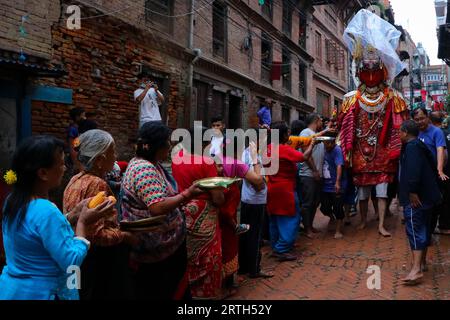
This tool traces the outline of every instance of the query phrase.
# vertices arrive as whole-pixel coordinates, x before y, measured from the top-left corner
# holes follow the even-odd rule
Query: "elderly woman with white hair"
[[[81,268],[81,281],[80,298],[88,300],[95,299],[107,299],[130,298],[132,289],[128,287],[131,282],[127,279],[129,275],[128,264],[129,249],[127,244],[133,244],[137,239],[131,233],[120,231],[118,223],[117,212],[109,218],[100,220],[92,231],[90,240],[93,245]],[[84,199],[92,197],[103,191],[109,196],[114,194],[105,179],[107,173],[112,170],[116,159],[115,142],[111,135],[106,131],[95,129],[86,132],[79,136],[78,154],[78,158],[84,169],[70,180],[64,192],[63,207],[64,213],[71,212],[74,207]],[[68,213],[67,218],[73,225],[78,218]]]

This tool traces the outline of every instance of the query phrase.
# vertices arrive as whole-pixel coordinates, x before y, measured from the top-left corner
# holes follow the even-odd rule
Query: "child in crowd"
[[[336,134],[328,133],[330,134],[325,135],[333,139],[324,142],[326,153],[325,151],[323,170],[323,184],[321,198],[321,205],[320,209],[322,213],[330,217],[331,220],[337,220],[335,235],[334,238],[339,239],[343,237],[342,230],[342,223],[344,218],[343,199],[343,194],[346,188],[346,181],[343,174],[344,160],[341,148],[337,145],[335,140]]]

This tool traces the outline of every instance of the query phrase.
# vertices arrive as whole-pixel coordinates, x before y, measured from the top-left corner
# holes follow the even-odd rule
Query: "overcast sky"
[[[443,64],[442,60],[437,58],[438,46],[438,41],[436,33],[437,24],[434,4],[434,0],[390,0],[395,16],[395,24],[400,25],[407,29],[412,38],[415,43],[422,42],[423,45],[430,59],[430,65]]]

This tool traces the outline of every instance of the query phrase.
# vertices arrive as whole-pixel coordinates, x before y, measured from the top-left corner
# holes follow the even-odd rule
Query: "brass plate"
[[[210,178],[207,178],[198,180],[193,183],[196,184],[202,189],[211,189],[222,188],[226,188],[233,184],[234,183],[239,181],[243,179],[239,178],[219,177],[214,177]]]
[[[126,231],[133,232],[151,232],[157,230],[159,225],[154,225],[150,226],[144,227],[124,228],[120,230]]]

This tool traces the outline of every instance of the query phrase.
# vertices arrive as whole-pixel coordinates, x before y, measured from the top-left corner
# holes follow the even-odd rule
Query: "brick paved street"
[[[450,236],[444,236],[434,235],[435,244],[431,249],[428,259],[429,263],[429,270],[425,275],[423,283],[414,287],[407,287],[402,284],[400,279],[404,276],[410,260],[409,247],[401,219],[401,214],[393,207],[394,216],[388,218],[387,227],[394,237],[384,238],[377,233],[377,223],[373,211],[369,213],[369,223],[366,230],[358,231],[355,227],[359,222],[359,215],[352,218],[352,225],[344,228],[344,239],[334,240],[332,231],[326,232],[328,219],[318,211],[314,226],[322,231],[317,239],[311,240],[301,235],[297,242],[296,253],[300,256],[297,261],[280,263],[269,256],[270,248],[264,246],[262,267],[272,270],[276,275],[270,279],[246,279],[233,299],[273,299],[277,300],[314,299],[396,299],[400,300],[419,299],[450,299]],[[368,265],[378,265],[381,269],[381,290],[367,290],[366,282],[370,274],[365,273]]]

